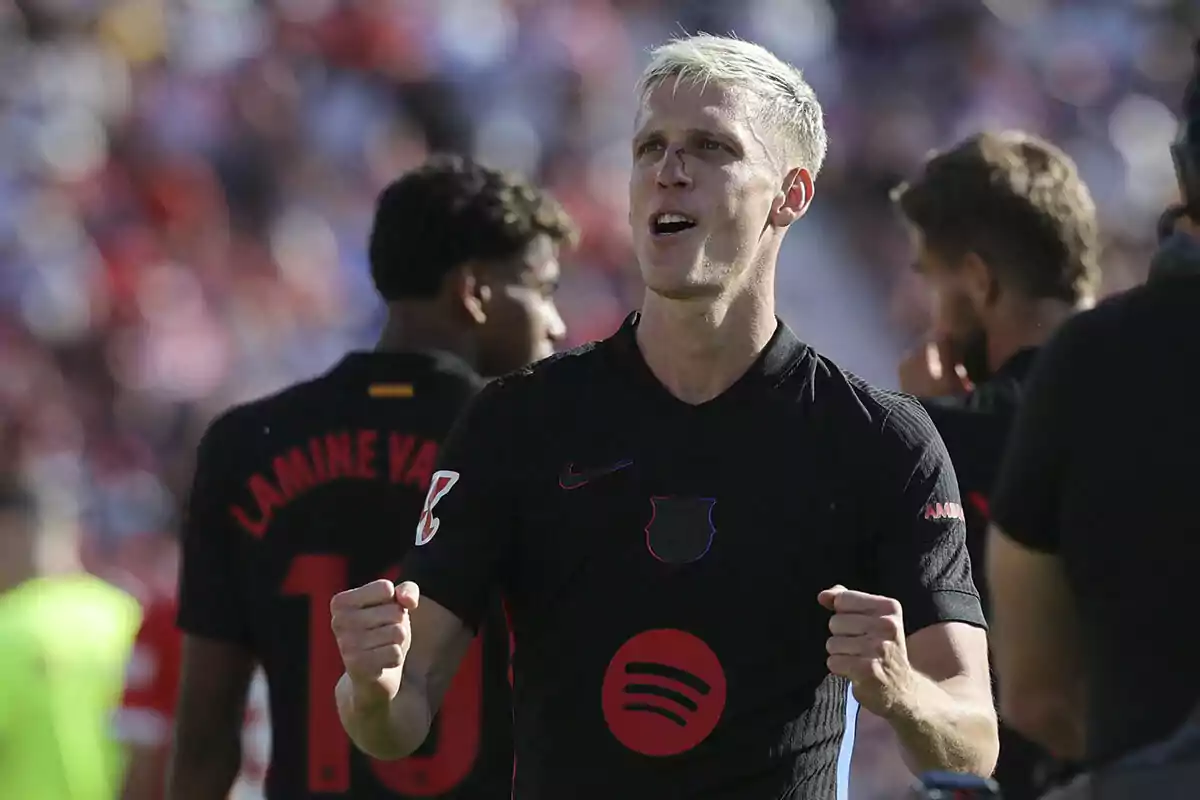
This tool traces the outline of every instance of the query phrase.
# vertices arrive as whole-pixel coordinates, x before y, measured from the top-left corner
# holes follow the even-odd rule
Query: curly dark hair
[[[897,187],[891,194],[904,216],[920,232],[928,249],[952,261],[972,251],[996,272],[998,281],[1033,298],[1052,298],[1074,303],[1094,292],[1099,281],[1099,238],[1095,204],[1073,161],[1063,151],[1043,139],[1023,132],[986,132],[967,139],[945,151],[933,153],[915,180]]]
[[[579,234],[574,222],[556,200],[516,174],[491,168],[465,157],[453,155],[435,156],[390,184],[379,196],[369,244],[369,255],[373,280],[381,296],[389,302],[409,298],[429,298],[437,295],[445,276],[458,266],[471,261],[490,262],[503,261],[520,255],[538,236],[547,235],[557,244],[575,245]]]

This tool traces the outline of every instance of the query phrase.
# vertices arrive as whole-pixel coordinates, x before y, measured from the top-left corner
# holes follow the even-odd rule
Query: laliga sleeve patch
[[[711,734],[720,720],[726,704],[726,677],[720,660],[704,641],[685,631],[673,629],[657,629],[642,632],[625,642],[613,656],[606,671],[601,693],[602,710],[609,729],[615,738],[629,750],[651,757],[673,756],[693,749]]]
[[[415,544],[419,546],[426,544],[435,536],[440,526],[440,520],[432,514],[436,505],[451,489],[459,481],[460,473],[450,470],[439,470],[432,475],[423,510],[417,526]]]

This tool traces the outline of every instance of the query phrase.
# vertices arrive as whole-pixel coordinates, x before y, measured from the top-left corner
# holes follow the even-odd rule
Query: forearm
[[[177,739],[168,770],[166,800],[224,800],[228,797],[240,768],[241,756],[241,744],[239,736],[231,736],[200,743],[190,736]]]
[[[141,745],[130,745],[127,765],[124,776],[121,800],[147,800],[161,796],[165,784],[166,764],[168,755],[163,747],[156,747]]]
[[[1008,725],[1058,758],[1068,760],[1083,759],[1085,747],[1085,717],[1084,681],[1081,675],[1076,683],[1057,690],[1045,686],[1015,692],[1007,691],[1005,685],[1001,683],[1001,712]]]
[[[336,696],[339,715],[343,726],[350,738],[361,751],[378,760],[393,760],[407,757],[417,750],[429,734],[433,716],[426,694],[414,680],[403,681],[398,692],[390,701],[385,697],[375,698],[356,693],[348,675],[343,675],[337,686]]]
[[[921,673],[914,673],[913,682],[906,696],[886,718],[899,740],[906,763],[915,774],[936,770],[989,776],[994,770],[999,750],[997,717],[990,701],[980,702],[960,699]]]

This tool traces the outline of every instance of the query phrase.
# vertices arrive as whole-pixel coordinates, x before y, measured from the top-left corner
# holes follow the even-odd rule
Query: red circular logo
[[[690,633],[672,629],[658,629],[643,632],[631,638],[617,650],[607,669],[602,689],[602,708],[608,727],[618,741],[631,750],[647,756],[672,756],[694,748],[713,731],[721,717],[726,703],[726,680],[721,662],[706,643]]]

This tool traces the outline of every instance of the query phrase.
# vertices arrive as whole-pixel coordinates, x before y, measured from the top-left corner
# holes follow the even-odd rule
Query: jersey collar
[[[810,348],[799,340],[787,324],[777,318],[777,327],[764,350],[746,372],[728,389],[716,398],[695,406],[681,401],[669,392],[648,367],[637,344],[636,332],[640,319],[640,312],[635,311],[627,317],[621,327],[608,341],[611,350],[621,368],[632,377],[640,389],[668,404],[697,409],[725,405],[731,402],[744,399],[758,391],[780,385],[811,352]]]
[[[402,380],[417,374],[424,374],[432,372],[449,372],[477,379],[477,373],[465,360],[449,352],[434,350],[412,350],[408,351],[350,351],[331,369],[329,374],[337,373],[351,380],[373,381]]]

